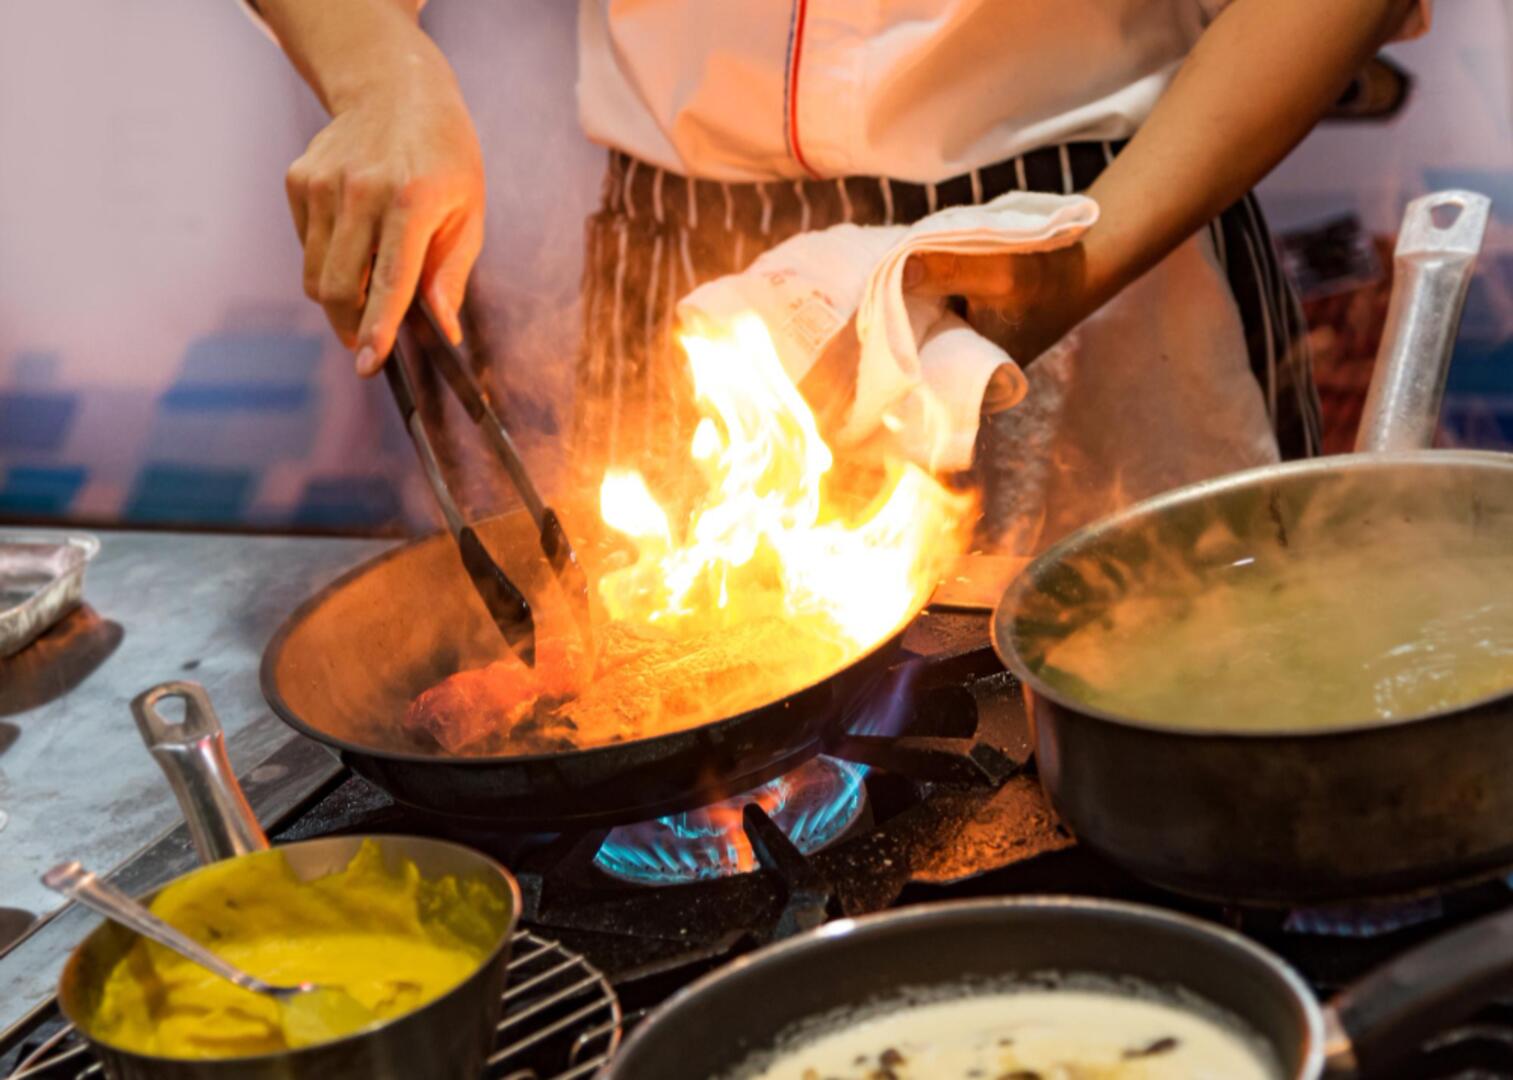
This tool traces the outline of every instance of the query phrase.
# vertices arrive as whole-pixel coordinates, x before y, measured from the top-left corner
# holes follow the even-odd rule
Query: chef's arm
[[[378,372],[392,345],[400,321],[418,287],[453,340],[461,339],[457,311],[483,238],[484,182],[481,154],[472,123],[449,63],[417,23],[418,0],[257,0],[256,8],[293,63],[331,114],[331,120],[288,171],[286,185],[291,211],[304,251],[303,283],[307,295],[320,302],[342,343],[357,350],[356,367],[363,376]]]
[[[1102,208],[1100,218],[1079,246],[1051,257],[927,257],[905,271],[911,287],[928,294],[959,295],[1002,312],[1009,327],[998,335],[1022,363],[1033,358],[1247,192],[1295,146],[1339,96],[1362,65],[1401,28],[1418,5],[1411,0],[1233,0],[1208,27],[1143,126],[1088,192]]]

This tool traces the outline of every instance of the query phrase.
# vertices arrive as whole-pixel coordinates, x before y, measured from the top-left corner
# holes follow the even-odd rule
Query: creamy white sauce
[[[1166,1080],[1279,1080],[1280,1071],[1252,1038],[1186,1008],[1136,996],[1088,990],[1058,989],[995,993],[917,1005],[879,1014],[780,1054],[751,1080],[935,1080]]]

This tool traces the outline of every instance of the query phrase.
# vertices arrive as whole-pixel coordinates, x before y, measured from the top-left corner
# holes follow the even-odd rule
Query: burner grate
[[[523,930],[515,933],[502,1018],[497,1028],[496,1049],[488,1059],[485,1076],[493,1080],[577,1080],[601,1069],[619,1047],[624,1022],[619,1001],[607,978],[580,955],[551,940]],[[71,1026],[63,1026],[19,1061],[6,1080],[84,1080],[104,1075],[101,1067]]]

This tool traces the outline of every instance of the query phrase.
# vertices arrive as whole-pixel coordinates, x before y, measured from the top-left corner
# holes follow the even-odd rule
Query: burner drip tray
[[[594,859],[596,867],[626,882],[653,885],[672,885],[748,872],[756,869],[756,859],[742,825],[742,808],[755,801],[803,853],[814,852],[844,834],[863,812],[866,799],[864,780],[867,767],[819,756],[795,770],[752,791],[711,806],[611,830]]]

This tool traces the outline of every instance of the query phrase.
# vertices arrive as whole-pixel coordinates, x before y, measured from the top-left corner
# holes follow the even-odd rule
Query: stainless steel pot
[[[350,1037],[302,1049],[248,1057],[186,1060],[145,1055],[109,1045],[92,1033],[91,1024],[106,977],[138,937],[113,923],[104,923],[77,947],[65,967],[58,993],[60,1008],[91,1045],[109,1077],[121,1080],[332,1080],[341,1076],[386,1080],[449,1080],[480,1075],[495,1038],[512,937],[521,905],[519,888],[509,873],[493,860],[460,845],[418,837],[374,837],[386,861],[411,860],[426,878],[451,875],[483,882],[505,906],[494,947],[471,977],[424,1007]],[[169,683],[142,694],[132,704],[143,738],[170,778],[202,861],[254,856],[269,847],[267,840],[235,782],[226,759],[222,731],[203,688],[191,683]],[[330,837],[279,846],[296,875],[307,880],[344,868],[366,837]],[[168,697],[181,699],[186,709],[182,724],[169,724],[155,706]],[[157,891],[138,899],[148,903]]]
[[[1179,1002],[1182,994],[1196,995],[1234,1017],[1268,1045],[1287,1080],[1370,1073],[1399,1061],[1434,1031],[1485,1001],[1490,992],[1513,981],[1513,911],[1502,912],[1430,941],[1385,965],[1322,1006],[1288,964],[1237,933],[1196,919],[1140,905],[1067,897],[1038,897],[917,905],[859,919],[834,922],[731,963],[679,992],[637,1029],[607,1070],[604,1080],[713,1080],[820,1018],[893,1000],[905,991],[1051,974],[1082,974],[1136,981]]]
[[[1488,199],[1453,191],[1419,199],[1409,207],[1399,239],[1393,300],[1356,454],[1267,467],[1201,483],[1143,502],[1074,533],[1037,558],[1007,591],[994,618],[994,643],[1005,663],[1029,689],[1040,779],[1057,810],[1080,841],[1163,887],[1216,899],[1285,904],[1404,894],[1486,877],[1513,865],[1513,693],[1434,713],[1331,730],[1240,731],[1217,716],[1203,728],[1167,726],[1090,707],[1040,676],[1041,660],[1050,646],[1135,590],[1181,580],[1203,581],[1249,560],[1277,564],[1397,542],[1427,529],[1441,541],[1437,559],[1487,549],[1489,538],[1513,538],[1513,457],[1499,453],[1426,450],[1433,435],[1460,310],[1488,214]],[[1458,217],[1444,228],[1435,219],[1447,212]]]

